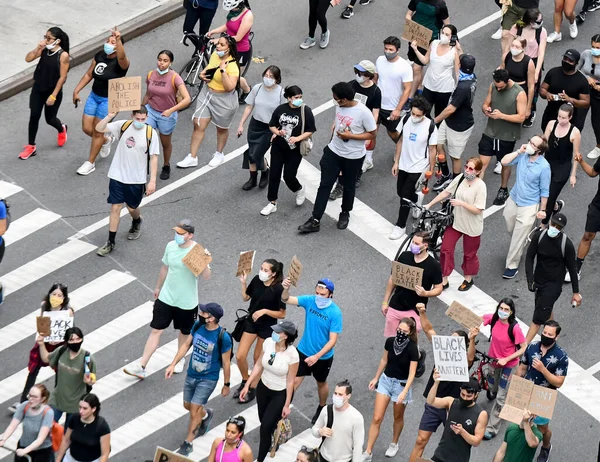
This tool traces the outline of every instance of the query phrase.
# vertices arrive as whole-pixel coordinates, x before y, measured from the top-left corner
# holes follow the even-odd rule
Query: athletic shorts
[[[593,204],[589,204],[588,209],[587,216],[585,226],[585,232],[596,233],[600,231],[600,210],[596,208]]]
[[[272,326],[265,325],[261,324],[257,324],[249,317],[246,321],[244,325],[244,329],[243,331],[247,333],[256,335],[262,339],[266,339],[271,337],[272,333],[273,333]]]
[[[97,95],[92,91],[87,98],[86,103],[84,109],[84,114],[90,116],[95,117],[101,119],[105,118],[108,114],[108,97],[102,97]]]
[[[445,425],[447,416],[447,409],[439,409],[426,403],[424,405],[424,411],[418,429],[424,431],[435,433],[440,424]]]
[[[153,316],[150,327],[154,329],[163,330],[167,328],[173,322],[174,329],[178,330],[185,335],[189,335],[193,326],[197,319],[198,315],[198,307],[188,310],[183,309],[166,304],[159,299],[156,299],[154,303]]]
[[[395,120],[387,120],[390,116],[392,111],[383,109],[380,109],[379,114],[378,123],[384,126],[387,130],[387,131],[396,133],[398,132],[397,127],[401,121],[401,117]]]
[[[174,131],[178,118],[178,112],[174,112],[168,117],[163,116],[161,112],[155,110],[147,103],[146,108],[148,111],[148,117],[146,121],[146,124],[157,130],[160,134],[165,135],[170,135]]]
[[[126,184],[114,179],[110,179],[109,184],[109,194],[107,200],[108,204],[125,204],[132,209],[137,209],[145,195],[146,188],[146,184]]]
[[[194,378],[187,375],[186,376],[183,393],[184,403],[191,403],[200,406],[206,405],[217,384],[217,380],[210,380]]]
[[[390,397],[392,402],[397,404],[399,396],[404,390],[406,385],[406,380],[402,380],[394,378],[389,377],[383,373],[379,380],[377,389],[377,393]],[[409,404],[412,400],[412,389],[409,389],[403,404]]]
[[[316,362],[313,366],[308,366],[305,361],[309,357],[298,350],[299,356],[299,368],[297,373],[297,377],[303,377],[312,375],[318,383],[322,383],[326,382],[328,376],[333,362],[333,356],[327,359],[321,359]]]
[[[491,138],[483,133],[478,147],[480,156],[496,156],[497,160],[501,161],[503,157],[507,154],[514,152],[516,141],[505,141]]]
[[[462,132],[456,131],[448,127],[445,120],[443,120],[438,129],[438,133],[437,144],[440,145],[445,146],[445,150],[448,155],[454,159],[460,159],[466,147],[468,141],[473,131],[474,126]]]
[[[416,54],[410,45],[409,44],[407,54],[408,60],[422,67],[426,66],[418,59],[418,58]],[[427,54],[427,49],[421,48],[422,47],[417,47],[420,53],[424,56]]]
[[[542,325],[549,320],[555,303],[561,295],[562,289],[562,282],[556,283],[547,283],[538,287],[535,293],[535,306],[532,320],[534,324]]]

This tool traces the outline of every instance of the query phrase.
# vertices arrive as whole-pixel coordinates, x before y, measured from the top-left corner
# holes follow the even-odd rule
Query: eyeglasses
[[[53,37],[45,35],[43,38],[44,40],[49,41],[53,41],[57,40]]]
[[[229,418],[227,423],[230,424],[234,424],[240,427],[245,425],[245,421],[240,418],[232,416]]]
[[[273,365],[275,359],[276,353],[274,352],[270,354],[270,359],[268,361],[268,365],[271,366]]]

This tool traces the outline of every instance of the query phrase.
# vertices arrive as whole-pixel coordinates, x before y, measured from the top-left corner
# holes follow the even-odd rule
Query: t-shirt
[[[108,97],[108,92],[109,80],[119,78],[126,76],[128,69],[122,69],[118,62],[118,58],[109,58],[104,51],[99,51],[94,57],[95,65],[92,73],[93,81],[92,90],[97,96],[104,97]]]
[[[509,334],[510,324],[497,320],[492,330],[490,345],[488,355],[493,358],[500,359],[505,358],[515,353],[520,348],[520,344],[526,343],[525,337],[518,323],[515,324],[513,330],[515,341],[512,341]],[[485,314],[483,317],[483,326],[491,325],[493,314]],[[518,357],[507,363],[505,367],[514,367],[520,362]]]
[[[547,231],[538,231],[532,235],[530,244],[527,250],[526,259],[526,273],[528,281],[534,281],[539,285],[561,285],[567,271],[564,270],[576,272],[576,250],[570,238],[564,236],[565,240],[564,257],[562,248],[563,236],[562,232],[555,238],[548,237]],[[578,278],[572,278],[571,284],[573,288],[573,293],[579,293],[579,283]],[[544,233],[540,242],[540,232]],[[535,259],[535,271],[533,266]]]
[[[592,78],[598,82],[600,81],[600,65],[595,64],[590,50],[589,49],[582,52],[580,61],[578,67],[581,72],[588,78]],[[600,91],[595,90],[590,87],[590,97],[596,100],[600,99]]]
[[[261,380],[265,386],[271,390],[278,391],[285,390],[287,385],[287,376],[290,365],[299,363],[299,355],[297,350],[293,345],[289,345],[284,352],[275,352],[275,343],[271,338],[267,338],[263,344],[263,351],[262,360],[263,372],[261,376]],[[273,356],[272,365],[269,362]]]
[[[86,352],[82,347],[78,355],[71,359],[69,350],[62,347],[49,354],[49,365],[57,371],[57,385],[51,394],[49,404],[61,411],[68,413],[77,413],[79,409],[79,402],[81,397],[87,393],[87,386],[84,380],[85,368],[84,363]],[[96,373],[96,365],[93,355],[90,354],[90,361],[89,368],[91,373]]]
[[[477,84],[477,79],[465,80],[459,81],[450,98],[449,104],[456,108],[455,112],[445,119],[448,128],[458,132],[463,132],[474,126],[474,120],[472,106]]]
[[[385,56],[379,56],[376,61],[376,69],[378,76],[377,86],[381,89],[382,94],[381,109],[389,111],[395,110],[399,103],[404,90],[403,84],[413,82],[413,73],[411,65],[407,61],[400,57],[394,62],[388,61]]]
[[[107,128],[117,141],[117,147],[108,172],[108,177],[125,184],[146,184],[148,169],[148,155],[160,155],[160,149],[159,139],[157,131],[153,129],[150,147],[149,154],[146,153],[148,149],[147,142],[147,135],[145,126],[141,129],[136,129],[133,123],[126,129],[121,137],[120,132],[121,128],[127,120],[121,120],[107,124]]]
[[[283,95],[283,90],[280,85],[276,85],[270,89],[266,87],[261,83],[254,86],[248,95],[245,100],[246,104],[253,107],[252,117],[258,121],[267,124],[270,122],[273,113],[279,105],[286,103],[286,99]]]
[[[302,133],[302,129],[301,108],[291,107],[287,102],[276,108],[271,117],[269,124],[270,127],[274,127],[285,132],[284,137],[278,135],[274,138],[272,143],[280,149],[288,150],[295,149],[299,149],[299,143],[290,146],[287,140],[291,137],[299,137]],[[308,106],[304,105],[305,117],[304,132],[317,132],[314,116],[311,110]]]
[[[297,350],[307,356],[311,356],[319,352],[329,340],[330,333],[340,334],[342,331],[342,313],[340,308],[332,301],[328,307],[322,309],[318,308],[315,302],[316,295],[306,295],[298,297],[298,306],[305,308],[305,327],[303,335]],[[334,348],[323,355],[320,359],[328,359],[334,356]]]
[[[362,87],[355,79],[349,82],[352,86],[355,92],[354,100],[359,102],[363,104],[371,111],[375,109],[381,109],[381,104],[382,96],[381,91],[378,86],[374,84],[369,87]]]
[[[437,128],[434,123],[431,135],[429,135],[432,123],[432,119],[425,117],[421,122],[414,124],[409,116],[404,124],[405,116],[400,119],[397,129],[401,134],[402,147],[399,162],[399,169],[409,173],[421,173],[429,169],[429,146],[437,146],[438,132]]]
[[[262,309],[266,309],[270,311],[278,311],[287,309],[285,303],[280,299],[283,291],[283,286],[279,283],[267,286],[261,281],[257,274],[246,288],[246,294],[251,297],[248,313],[251,315],[257,311]],[[277,319],[267,315],[262,315],[254,324],[258,326],[272,326],[277,323]]]
[[[458,184],[463,175],[459,174],[445,190],[454,195],[454,197],[481,210],[485,209],[487,194],[487,188],[485,182],[478,178],[470,184],[465,180],[463,180],[457,190]],[[484,218],[483,213],[479,214],[475,214],[463,207],[453,207],[454,221],[452,227],[458,231],[472,237],[479,236],[483,233],[483,226]]]
[[[8,218],[7,217],[7,212],[6,207],[4,202],[0,201],[0,220]],[[0,234],[0,244],[4,243],[3,242],[3,238]]]
[[[415,262],[415,256],[409,251],[400,253],[396,261],[411,266],[423,269],[422,287],[426,290],[430,290],[434,285],[442,284],[442,273],[440,264],[432,256],[428,255],[426,259],[419,263]],[[390,308],[402,311],[407,311],[411,310],[418,314],[416,307],[416,303],[423,303],[427,305],[429,297],[419,297],[414,290],[404,288],[397,285],[389,303]]]
[[[432,40],[438,39],[440,30],[443,26],[443,21],[449,17],[448,9],[446,3],[441,0],[410,0],[408,7],[409,10],[413,12],[412,20],[421,25],[428,28],[432,31]]]
[[[164,75],[160,75],[157,71],[151,71],[149,75],[146,79],[148,99],[150,106],[155,110],[161,113],[177,105],[176,97],[179,86],[184,83],[182,78],[175,71],[171,70]]]
[[[419,359],[419,351],[416,343],[410,340],[405,348],[400,355],[396,355],[393,345],[395,338],[391,337],[386,339],[385,346],[385,350],[388,351],[388,361],[384,373],[388,377],[404,381],[408,379],[411,362],[417,362]]]
[[[366,132],[374,132],[377,128],[377,124],[371,111],[362,103],[357,103],[356,105],[347,107],[336,106],[334,134],[328,146],[332,151],[341,157],[348,159],[361,159],[365,154],[365,141],[352,139],[347,140],[343,140],[337,136],[335,132],[342,132],[350,130],[354,134],[362,134]]]
[[[164,265],[168,266],[168,272],[159,294],[159,300],[168,305],[176,307],[185,310],[189,310],[196,309],[198,305],[198,279],[188,267],[183,263],[183,259],[196,244],[194,243],[188,247],[181,247],[173,240],[166,245],[162,261]]]
[[[232,347],[232,342],[231,337],[227,333],[223,335],[221,351],[219,353],[218,342],[219,333],[222,328],[220,326],[213,330],[208,330],[204,324],[199,327],[195,324],[196,329],[193,335],[192,344],[193,349],[189,363],[187,375],[192,378],[217,381],[222,364],[222,354],[228,352]]]
[[[533,462],[538,447],[531,448],[527,442],[524,429],[520,428],[520,426],[514,423],[510,423],[507,428],[504,436],[504,440],[507,444],[506,450],[503,462]],[[532,427],[533,434],[537,437],[540,443],[542,440],[542,434],[535,424]]]
[[[208,87],[213,90],[223,92],[225,91],[222,81],[222,74],[219,68],[221,62],[221,58],[217,55],[215,50],[212,54],[206,67],[206,69],[211,69],[216,68],[213,78],[208,83]],[[225,71],[228,75],[233,76],[239,77],[240,73],[240,69],[238,64],[229,56],[227,65]]]
[[[543,82],[548,85],[548,92],[552,94],[558,94],[563,91],[570,97],[579,99],[581,95],[589,95],[590,91],[589,84],[582,72],[578,71],[571,75],[567,75],[562,69],[562,67],[556,67],[549,70],[545,77]],[[548,101],[544,116],[548,120],[556,120],[559,109],[564,103],[561,99],[560,101]],[[572,123],[581,130],[584,125],[587,110],[582,110],[575,107],[572,120]]]
[[[534,384],[553,389],[557,389],[547,381],[541,372],[531,366],[533,359],[541,360],[550,373],[557,376],[566,376],[568,371],[569,358],[566,352],[555,343],[551,348],[547,350],[545,355],[542,356],[541,344],[538,340],[529,344],[521,359],[521,363],[528,366],[527,371],[524,378],[533,381]]]
[[[80,415],[76,412],[69,421],[68,427],[72,430],[70,439],[71,443],[69,447],[70,453],[73,459],[83,462],[91,462],[100,458],[102,453],[101,446],[101,438],[106,435],[110,434],[111,430],[105,419],[101,416],[97,416],[92,423],[86,424],[81,421]]]
[[[49,406],[44,406],[45,409],[37,415],[33,415],[31,405],[28,406],[29,402],[30,401],[25,401],[18,406],[14,415],[13,418],[23,423],[22,434],[19,441],[21,447],[26,447],[33,443],[37,438],[42,427],[47,427],[51,429],[54,421],[54,410]],[[49,448],[52,444],[51,432],[49,434],[38,448],[39,449]],[[25,416],[25,407],[28,405],[27,413]]]

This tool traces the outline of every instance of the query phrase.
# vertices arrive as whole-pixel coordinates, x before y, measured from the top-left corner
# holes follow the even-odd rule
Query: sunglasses
[[[464,166],[465,170],[470,171],[475,171],[475,168],[471,167],[467,165]]]
[[[238,426],[238,427],[243,426],[245,425],[245,421],[237,417],[232,416],[230,417],[229,418],[227,424],[234,424]]]
[[[268,361],[268,365],[271,366],[273,365],[275,359],[276,353],[275,354],[274,352],[270,354],[270,359]]]

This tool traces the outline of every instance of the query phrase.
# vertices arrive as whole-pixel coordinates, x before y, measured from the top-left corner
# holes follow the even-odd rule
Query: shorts
[[[550,423],[551,419],[546,418],[539,416],[535,416],[532,422],[539,426],[542,425],[547,425]]]
[[[562,282],[560,281],[556,283],[547,283],[538,287],[535,293],[535,305],[532,322],[538,325],[542,325],[549,320],[555,303],[561,295],[562,289]]]
[[[238,51],[238,63],[240,67],[247,66],[249,62],[252,57],[252,52],[250,48],[249,50],[241,52],[242,51]]]
[[[396,336],[398,325],[401,319],[407,317],[413,318],[416,324],[417,332],[421,332],[421,325],[420,318],[416,312],[412,310],[403,311],[394,309],[392,307],[388,307],[388,308],[384,330],[384,337],[387,338]]]
[[[424,411],[418,428],[421,431],[425,431],[434,433],[441,424],[445,425],[447,417],[447,409],[439,409],[429,404],[425,403],[424,407]]]
[[[398,133],[397,127],[401,121],[401,117],[395,120],[388,120],[388,117],[390,117],[392,111],[390,110],[380,109],[379,114],[378,123],[384,126],[388,132]]]
[[[384,372],[380,377],[377,389],[377,393],[390,397],[393,402],[397,404],[399,395],[404,391],[407,382],[394,378],[387,377]],[[412,389],[409,389],[405,399],[402,404],[409,404],[412,400]]]
[[[497,161],[501,161],[504,156],[509,153],[514,152],[516,141],[505,141],[492,138],[484,134],[483,133],[478,146],[480,156],[496,156]]]
[[[102,97],[97,95],[92,91],[87,98],[86,103],[84,109],[84,115],[95,117],[99,119],[104,119],[108,114],[108,106],[109,102],[108,97]]]
[[[187,374],[184,385],[183,395],[184,403],[189,403],[201,406],[206,405],[217,384],[217,380],[209,380],[191,377]]]
[[[164,330],[173,322],[174,329],[178,330],[185,335],[189,335],[193,326],[197,319],[198,315],[198,311],[197,307],[188,310],[168,305],[157,298],[154,303],[153,316],[150,326],[151,328],[159,330]]]
[[[418,58],[416,54],[410,45],[409,45],[407,54],[408,60],[415,64],[420,66],[423,67],[425,66]],[[421,48],[422,47],[417,47],[420,53],[424,56],[427,54],[427,49]]]
[[[503,30],[509,30],[519,21],[523,18],[526,9],[515,5],[512,3],[508,8],[506,12],[502,18],[501,26]]]
[[[145,108],[148,110],[148,117],[146,123],[163,135],[170,135],[174,131],[178,118],[178,112],[174,112],[168,117],[162,116],[160,111],[154,110],[148,103]]]
[[[589,204],[588,209],[587,216],[585,226],[585,232],[592,233],[596,233],[600,231],[600,210],[596,208],[593,204]]]
[[[145,195],[146,188],[146,184],[126,184],[114,179],[110,179],[109,184],[109,194],[107,199],[107,203],[112,204],[121,204],[125,203],[130,209],[137,209]]]
[[[322,383],[326,382],[328,376],[333,362],[333,356],[327,359],[321,359],[316,362],[313,366],[308,366],[305,361],[308,356],[299,351],[299,368],[297,373],[297,377],[303,377],[312,375],[318,383]]]
[[[218,93],[211,90],[205,85],[199,98],[193,117],[198,119],[207,118],[211,119],[212,123],[219,128],[225,129],[229,129],[239,105],[239,101],[237,91],[226,93]]]
[[[247,333],[256,335],[262,339],[270,338],[273,332],[272,327],[261,324],[256,324],[250,317],[246,319],[243,331]]]
[[[443,119],[438,129],[438,133],[437,144],[440,145],[445,146],[445,150],[448,155],[454,159],[460,159],[466,147],[468,141],[473,131],[474,126],[462,132],[456,131],[448,127],[446,121]]]

